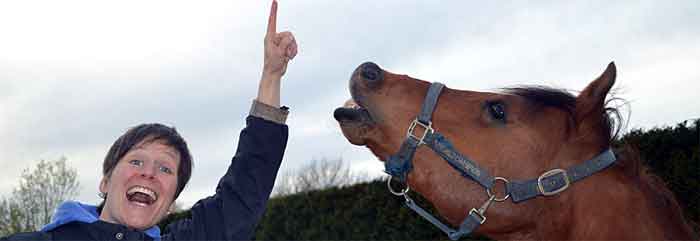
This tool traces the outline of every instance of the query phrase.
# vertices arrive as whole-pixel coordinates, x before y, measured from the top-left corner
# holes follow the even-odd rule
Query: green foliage
[[[387,191],[385,180],[377,180],[367,183],[358,184],[341,188],[333,188],[275,197],[268,202],[267,210],[256,231],[255,240],[448,240],[447,236],[403,205],[403,198],[394,196]],[[619,147],[624,144],[630,144],[638,148],[644,162],[652,172],[662,178],[680,202],[688,219],[697,230],[700,222],[700,144],[700,119],[689,125],[682,123],[674,127],[655,128],[650,130],[633,130],[615,142],[614,146]],[[436,214],[435,210],[422,198],[414,193],[414,199],[423,207]],[[461,239],[487,239],[473,236]],[[168,217],[167,223],[178,219]],[[186,210],[181,217],[188,215]]]
[[[449,240],[446,235],[409,209],[405,207],[403,198],[392,195],[387,191],[386,180],[376,180],[368,183],[358,184],[343,188],[331,188],[323,190],[296,194],[271,199],[267,207],[267,211],[257,229],[255,239],[260,240]],[[414,198],[419,204],[432,212],[437,212],[421,197],[414,193]]]

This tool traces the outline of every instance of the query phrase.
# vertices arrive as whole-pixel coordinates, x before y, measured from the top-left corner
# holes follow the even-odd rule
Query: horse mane
[[[645,196],[651,205],[650,209],[656,216],[658,221],[663,223],[670,224],[664,226],[667,234],[671,234],[690,233],[691,235],[696,235],[683,213],[683,209],[676,198],[674,193],[668,188],[664,180],[658,176],[654,174],[650,168],[642,164],[642,158],[638,148],[629,143],[623,143],[620,147],[616,148],[615,152],[618,159],[613,167],[619,170],[633,182]],[[695,239],[699,238],[695,236]]]
[[[635,186],[641,190],[653,206],[652,210],[660,219],[674,225],[667,225],[669,233],[680,233],[692,230],[685,220],[682,210],[674,194],[667,187],[662,179],[652,173],[650,169],[642,164],[642,158],[637,148],[627,143],[623,143],[620,147],[614,149],[618,159],[613,167],[627,177]],[[534,109],[545,107],[552,107],[563,111],[568,114],[567,128],[576,128],[575,116],[576,110],[576,97],[568,91],[545,86],[520,86],[503,89],[503,93],[524,97]],[[618,106],[612,106],[619,101],[627,105],[625,100],[610,95],[603,107],[603,116],[600,133],[608,141],[607,145],[612,145],[624,127],[624,120]]]
[[[543,86],[535,85],[533,86],[522,86],[506,88],[502,89],[504,93],[519,96],[525,98],[533,108],[538,109],[544,107],[550,107],[555,108],[567,113],[568,117],[567,128],[576,128],[575,116],[576,110],[576,97],[566,90]],[[603,115],[600,127],[601,127],[600,134],[604,136],[607,141],[606,145],[611,146],[623,128],[623,119],[618,107],[611,105],[617,101],[621,101],[626,104],[626,102],[622,99],[610,96],[603,107]],[[641,180],[640,175],[643,175],[641,161],[641,157],[637,151],[632,152],[633,148],[623,148],[621,153],[618,149],[617,154],[627,153],[623,158],[619,158],[615,165],[622,169],[626,175],[636,180]]]

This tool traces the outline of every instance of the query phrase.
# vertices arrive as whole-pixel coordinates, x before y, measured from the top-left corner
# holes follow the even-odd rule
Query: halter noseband
[[[397,192],[391,186],[391,177],[387,183],[390,192],[398,196],[403,196],[408,207],[430,222],[448,235],[450,239],[455,240],[470,233],[486,221],[485,212],[493,201],[502,202],[510,198],[515,204],[539,196],[549,196],[557,194],[567,189],[572,183],[602,170],[614,163],[616,159],[611,149],[606,150],[593,158],[582,163],[565,169],[555,169],[545,172],[537,178],[523,181],[509,181],[502,177],[494,177],[478,165],[472,160],[458,152],[448,140],[432,128],[431,118],[444,84],[436,82],[431,84],[421,108],[421,112],[408,128],[407,135],[398,152],[390,157],[385,163],[385,172],[405,183],[408,174],[412,169],[412,160],[416,150],[421,145],[426,145],[438,154],[463,176],[476,182],[485,188],[488,198],[479,209],[471,209],[468,215],[456,230],[444,224],[416,204],[408,195],[409,187]],[[504,182],[506,187],[506,195],[502,198],[498,198],[491,191],[497,180]],[[417,126],[425,130],[421,134],[415,134]]]

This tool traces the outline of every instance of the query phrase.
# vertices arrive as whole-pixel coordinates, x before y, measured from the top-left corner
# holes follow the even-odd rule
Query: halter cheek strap
[[[437,82],[432,84],[428,90],[419,115],[411,124],[407,132],[406,137],[399,150],[396,154],[390,156],[385,163],[385,172],[403,182],[406,180],[406,176],[412,169],[412,161],[416,150],[419,145],[426,144],[444,159],[463,176],[472,179],[488,189],[492,188],[494,184],[494,178],[487,172],[481,168],[472,160],[456,151],[452,144],[442,135],[434,131],[431,120],[435,108],[437,104],[438,98],[445,85]],[[417,133],[418,126],[423,130],[422,134]]]
[[[407,173],[411,171],[412,167],[412,162],[413,156],[418,146],[424,143],[425,138],[434,133],[431,122],[432,116],[440,94],[445,84],[437,83],[433,83],[428,90],[419,115],[411,124],[407,132],[407,137],[402,144],[398,152],[394,155],[390,156],[387,162],[385,162],[385,172],[397,178],[403,182],[405,182]],[[424,131],[420,137],[414,133],[416,127],[422,127]]]
[[[408,207],[433,224],[448,235],[450,239],[455,240],[471,232],[486,221],[485,212],[493,201],[502,202],[511,197],[513,202],[518,203],[539,196],[548,196],[557,194],[567,189],[572,183],[582,179],[602,170],[614,163],[616,159],[612,150],[608,149],[591,159],[567,169],[555,169],[545,172],[537,178],[523,181],[517,181],[509,182],[506,178],[492,176],[472,160],[457,151],[449,140],[433,129],[431,119],[439,97],[444,85],[436,82],[432,84],[428,90],[419,115],[411,124],[408,129],[406,138],[396,154],[390,156],[385,163],[385,172],[402,182],[406,182],[407,175],[412,169],[412,162],[416,149],[421,145],[427,145],[463,176],[476,182],[486,189],[488,198],[479,209],[472,209],[457,230],[451,228],[441,222],[416,204],[408,195],[408,187],[400,192],[392,191],[390,183],[392,179],[388,180],[389,189],[393,194],[404,197]],[[498,199],[491,191],[497,179],[504,182],[506,186],[506,197]],[[417,127],[424,130],[421,132],[417,131]]]

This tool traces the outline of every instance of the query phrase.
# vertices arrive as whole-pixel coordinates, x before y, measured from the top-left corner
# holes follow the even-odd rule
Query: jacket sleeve
[[[264,211],[285,151],[288,135],[288,129],[286,125],[253,116],[247,116],[247,126],[241,131],[237,150],[226,173],[220,180],[217,186],[215,195],[198,201],[191,209],[192,217],[171,224],[167,227],[168,233],[163,235],[163,240],[248,240],[252,238],[252,234]]]

